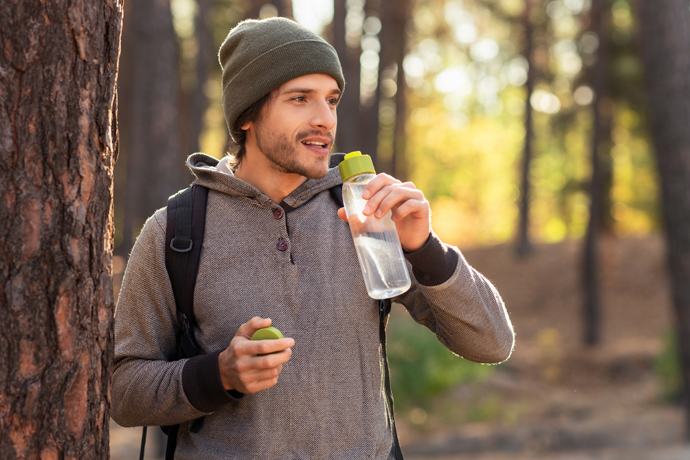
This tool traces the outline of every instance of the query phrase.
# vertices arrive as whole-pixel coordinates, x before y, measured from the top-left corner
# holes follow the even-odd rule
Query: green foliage
[[[526,101],[523,87],[527,65],[521,50],[520,12],[524,3],[511,0],[441,1],[415,1],[414,33],[409,36],[409,52],[405,64],[409,113],[406,153],[411,180],[423,191],[431,204],[433,229],[448,243],[466,246],[503,243],[513,238],[516,226],[520,163],[524,146],[524,105],[533,105],[533,122],[530,231],[536,241],[553,242],[584,237],[589,219],[589,193],[593,121],[591,76],[601,38],[588,29],[590,10],[584,3],[553,1],[533,10],[536,80],[532,101]],[[600,104],[600,114],[612,124],[599,147],[604,173],[606,229],[620,236],[641,236],[658,230],[658,180],[645,118],[645,99],[641,68],[635,45],[635,20],[629,0],[611,2],[611,34],[608,91]],[[494,48],[493,58],[479,51]],[[476,35],[471,41],[465,33],[469,30]]]
[[[435,335],[427,329],[414,322],[402,308],[398,312],[395,307],[388,328],[388,356],[391,372],[392,387],[395,400],[396,409],[404,412],[416,408],[429,409],[434,399],[461,383],[475,382],[485,378],[493,372],[494,368],[465,360],[452,353],[440,343]]]
[[[661,353],[654,362],[654,369],[660,380],[661,386],[661,397],[663,401],[670,402],[676,402],[680,399],[682,390],[682,373],[676,333],[666,332],[663,338],[664,347]]]

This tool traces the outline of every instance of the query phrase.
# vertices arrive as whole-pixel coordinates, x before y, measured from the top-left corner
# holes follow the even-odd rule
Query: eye
[[[300,95],[301,96],[296,96],[292,98],[293,101],[300,102],[305,102],[306,100],[306,96]]]
[[[340,98],[336,97],[332,98],[331,97],[328,101],[329,104],[335,107],[339,104]]]

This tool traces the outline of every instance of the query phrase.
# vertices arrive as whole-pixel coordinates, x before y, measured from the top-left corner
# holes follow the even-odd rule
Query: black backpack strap
[[[148,427],[144,426],[142,432],[142,438],[141,443],[139,460],[144,460],[145,445],[146,441],[147,433],[147,428]]]
[[[176,447],[177,437],[180,425],[174,425],[167,427],[167,438],[166,447],[165,460],[174,460],[174,454]]]
[[[178,339],[181,357],[191,358],[203,353],[196,343],[193,333],[193,328],[196,324],[194,315],[193,304],[194,292],[198,271],[205,228],[206,205],[208,189],[201,186],[194,186],[181,191],[169,198],[167,211],[168,215],[166,233],[166,266],[172,285],[178,313],[182,326]]]
[[[331,196],[336,203],[341,207],[343,207],[343,205],[342,184],[337,184],[339,185],[334,186],[329,189]]]
[[[385,390],[392,428],[393,444],[391,451],[393,452],[396,460],[403,460],[403,456],[397,434],[394,416],[394,404],[390,381],[390,377],[386,347],[386,318],[390,312],[392,304],[391,299],[378,299],[379,311],[379,336],[382,352],[384,364],[384,380]]]
[[[167,209],[165,260],[166,269],[170,278],[175,300],[177,315],[182,327],[177,336],[178,358],[191,358],[204,353],[196,342],[193,333],[193,328],[196,324],[193,307],[194,291],[198,272],[205,229],[206,208],[208,189],[202,186],[195,185],[179,192],[169,198]],[[173,460],[180,424],[161,427],[167,436],[166,460]],[[190,430],[196,432],[200,431],[204,418],[202,417],[192,423]],[[143,428],[140,458],[144,455],[146,435],[146,427]]]

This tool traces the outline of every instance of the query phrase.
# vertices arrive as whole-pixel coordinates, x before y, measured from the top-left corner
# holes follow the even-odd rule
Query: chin
[[[324,160],[320,160],[315,162],[309,167],[305,167],[302,175],[310,179],[320,179],[326,176],[328,172],[329,168],[329,164],[330,154]]]
[[[328,172],[328,168],[324,168],[322,169],[316,169],[308,171],[307,174],[304,174],[306,178],[313,179],[320,179],[326,176]]]

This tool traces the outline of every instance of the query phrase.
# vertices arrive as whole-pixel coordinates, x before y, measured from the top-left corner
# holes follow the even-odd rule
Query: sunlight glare
[[[473,59],[477,61],[484,62],[491,60],[498,55],[499,51],[499,47],[495,40],[488,39],[483,39],[473,44],[470,50],[470,53]]]
[[[472,83],[464,69],[458,68],[450,68],[437,75],[434,81],[434,85],[437,91],[441,93],[451,93],[453,92],[466,95],[472,92]]]
[[[553,94],[542,90],[535,90],[530,99],[530,103],[535,110],[545,113],[550,114],[554,114],[558,112],[561,108],[561,104],[559,98]]]
[[[322,32],[324,26],[331,22],[333,18],[333,2],[326,2],[318,0],[292,0],[294,19],[307,28],[318,34]]]

